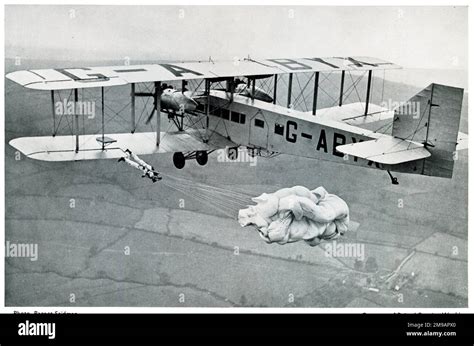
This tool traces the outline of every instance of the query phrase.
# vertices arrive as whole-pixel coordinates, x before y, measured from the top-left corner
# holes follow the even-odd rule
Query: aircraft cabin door
[[[249,130],[249,145],[254,146],[260,148],[267,148],[268,144],[269,125],[266,120],[261,109],[250,119]]]

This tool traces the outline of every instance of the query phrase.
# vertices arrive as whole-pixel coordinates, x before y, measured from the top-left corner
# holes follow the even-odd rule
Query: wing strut
[[[276,73],[274,76],[274,82],[273,99],[273,104],[276,104],[277,94],[277,88],[278,76]]]
[[[76,141],[76,145],[75,152],[78,153],[79,151],[79,119],[78,106],[77,108],[78,102],[78,88],[74,89],[74,105],[75,121]]]
[[[51,102],[52,106],[53,122],[53,131],[52,136],[55,137],[56,133],[56,118],[55,105],[54,94],[54,90],[51,90]]]
[[[292,89],[293,73],[291,73],[289,74],[288,89],[287,107],[288,108],[290,108],[291,104]]]
[[[204,143],[207,143],[209,139],[208,133],[209,125],[210,105],[210,94],[211,84],[211,80],[207,79],[205,81],[205,94],[207,98],[206,103],[206,125],[205,130]]]
[[[368,115],[370,96],[371,89],[372,75],[372,70],[369,70],[368,77],[367,91],[366,95],[366,99],[365,110],[364,115]]]
[[[101,87],[101,112],[102,130],[102,150],[106,149],[105,148],[105,141],[104,134],[105,130],[104,113],[104,87]]]
[[[318,94],[319,84],[319,72],[316,72],[314,73],[315,77],[313,95],[313,103],[312,114],[315,115],[316,115],[317,105]]]
[[[341,74],[340,94],[339,101],[339,106],[342,106],[343,102],[344,88],[345,70],[343,70]]]
[[[133,134],[135,131],[136,122],[135,119],[135,83],[132,83],[131,86],[131,133]]]
[[[254,77],[252,80],[251,98],[253,101],[255,98],[255,88],[256,80]]]
[[[160,144],[161,116],[161,82],[155,82],[155,86],[154,99],[155,99],[154,106],[154,110],[156,113],[157,120],[156,137],[156,146],[158,147]]]

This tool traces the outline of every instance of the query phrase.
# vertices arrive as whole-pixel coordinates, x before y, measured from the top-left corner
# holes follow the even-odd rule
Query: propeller
[[[152,120],[155,113],[156,103],[154,102],[152,111],[151,112],[147,119],[146,118],[145,124],[148,125],[151,121]]]
[[[147,126],[150,123],[154,116],[156,108],[156,99],[154,99],[153,106],[153,108],[150,114],[146,120],[145,123]],[[167,88],[172,87],[165,83],[161,85],[161,91],[162,91]]]

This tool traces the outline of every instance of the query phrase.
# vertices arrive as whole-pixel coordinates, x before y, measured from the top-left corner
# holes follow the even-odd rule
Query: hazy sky
[[[5,29],[6,57],[38,58],[68,60],[79,60],[122,59],[128,56],[131,61],[157,59],[184,60],[215,59],[226,60],[249,55],[255,58],[299,57],[310,56],[345,56],[368,55],[392,61],[406,67],[422,68],[467,69],[467,7],[267,7],[203,6],[199,7],[99,6],[38,6],[7,6],[5,10]]]

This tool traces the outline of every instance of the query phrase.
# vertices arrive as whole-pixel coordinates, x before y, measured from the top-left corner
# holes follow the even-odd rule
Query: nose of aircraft
[[[172,95],[173,99],[173,104],[176,105],[174,106],[179,105],[178,107],[184,107],[184,111],[193,111],[197,108],[198,104],[198,103],[189,96],[179,91],[175,91]]]

